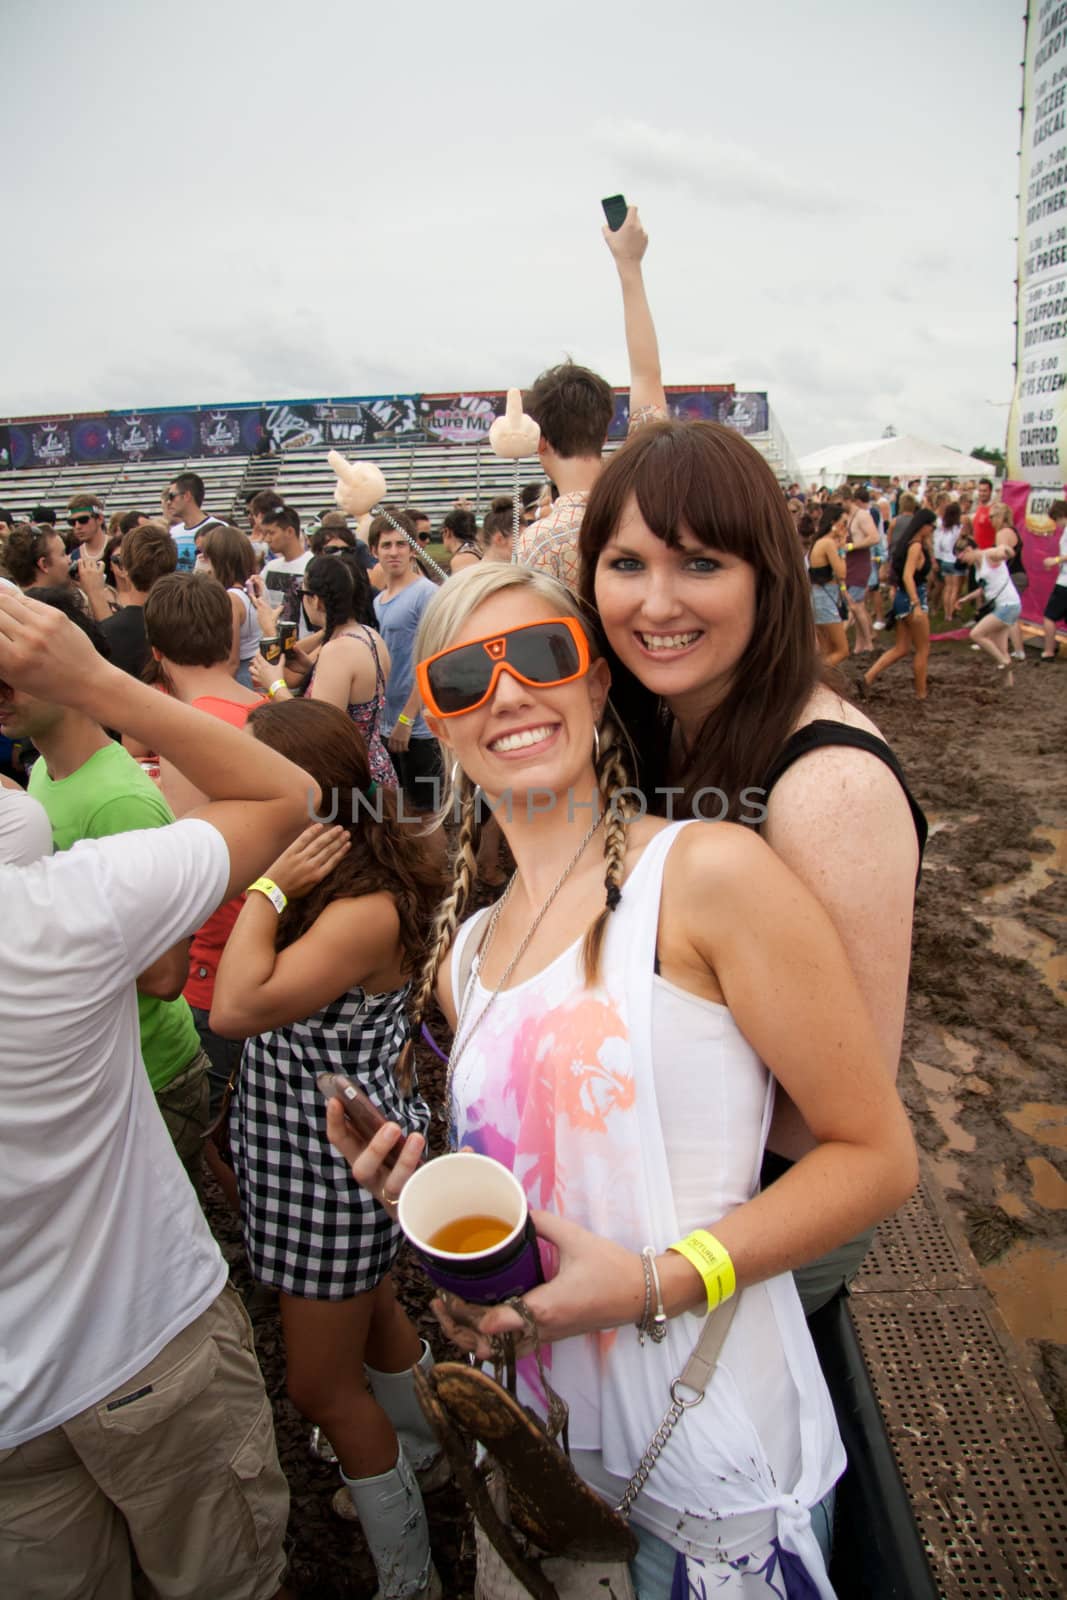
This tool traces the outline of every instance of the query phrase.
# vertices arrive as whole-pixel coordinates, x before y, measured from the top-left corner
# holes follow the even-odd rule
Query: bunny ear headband
[[[387,491],[386,479],[380,469],[371,462],[350,462],[337,451],[332,450],[328,452],[327,460],[337,479],[334,495],[335,502],[341,511],[357,520],[377,507],[379,515],[383,515],[393,528],[403,536],[420,562],[442,581],[449,575],[422,548],[418,541],[409,534],[388,511],[381,508],[379,503]]]
[[[523,412],[521,391],[515,387],[508,390],[505,414],[495,420],[489,431],[490,445],[496,456],[515,461],[513,492],[513,535],[512,560],[517,561],[520,508],[519,460],[537,453],[540,440],[539,423]]]

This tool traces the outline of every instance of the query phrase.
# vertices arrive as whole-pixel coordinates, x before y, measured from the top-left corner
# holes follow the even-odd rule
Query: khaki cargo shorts
[[[177,1336],[143,1370],[89,1409],[19,1447],[0,1451],[0,1595],[28,1600],[128,1600],[134,1594],[131,1546],[143,1575],[136,1592],[187,1600],[270,1600],[282,1582],[289,1492],[277,1458],[271,1409],[254,1351],[251,1325],[239,1297],[228,1286],[204,1313]]]

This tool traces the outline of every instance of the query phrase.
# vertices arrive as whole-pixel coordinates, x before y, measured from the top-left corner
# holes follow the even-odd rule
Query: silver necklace
[[[575,868],[607,813],[603,810],[585,834],[576,851],[545,899],[498,982],[494,987],[480,1013],[466,1030],[464,1026],[478,974],[490,951],[499,921],[518,876],[514,874],[494,908],[479,948],[472,962],[462,1001],[446,1071],[445,1109],[450,1127],[452,1123],[452,1095],[455,1072],[464,1049],[481,1025],[500,992],[506,985],[559,892]]]

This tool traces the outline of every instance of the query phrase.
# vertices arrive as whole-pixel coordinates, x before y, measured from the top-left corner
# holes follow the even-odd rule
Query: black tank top
[[[911,544],[904,546],[892,560],[892,567],[898,587],[903,587],[904,577],[904,569]],[[914,578],[916,585],[926,582],[932,566],[931,554],[923,546],[923,559],[915,571]]]
[[[1026,571],[1023,560],[1021,547],[1021,543],[1016,535],[1016,542],[1013,553],[1006,564],[1009,575],[1014,578],[1017,574],[1025,575]]]
[[[787,740],[771,763],[763,783],[766,801],[777,782],[796,761],[816,749],[835,746],[846,746],[864,751],[874,756],[886,765],[900,784],[911,812],[919,847],[919,862],[916,885],[921,877],[922,861],[928,834],[928,826],[924,813],[909,789],[902,767],[888,744],[865,729],[826,719],[818,719],[796,730]]]
[[[821,586],[830,583],[834,576],[832,566],[828,565],[809,567],[809,579],[811,584]]]

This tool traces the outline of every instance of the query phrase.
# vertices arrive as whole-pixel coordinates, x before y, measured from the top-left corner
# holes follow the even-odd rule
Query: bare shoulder
[[[693,905],[705,903],[704,897],[712,893],[719,897],[733,885],[741,892],[752,885],[757,875],[776,870],[774,853],[753,827],[729,822],[704,822],[683,828],[669,853],[665,870],[665,884],[669,890],[676,886]]]
[[[313,927],[332,938],[344,929],[346,937],[357,938],[361,943],[378,942],[384,937],[397,938],[400,928],[400,917],[393,897],[387,890],[367,894],[337,897],[328,904],[316,919]]]
[[[883,852],[902,853],[917,864],[917,844],[913,819],[904,791],[891,769],[875,754],[846,745],[832,745],[819,748],[798,759],[777,782],[768,801],[764,834],[773,849],[790,854],[799,839],[806,852],[818,852],[821,840],[835,849],[850,836]],[[813,694],[797,723],[798,729],[818,720],[837,722],[862,730],[887,743],[880,729],[868,716],[822,685]]]

